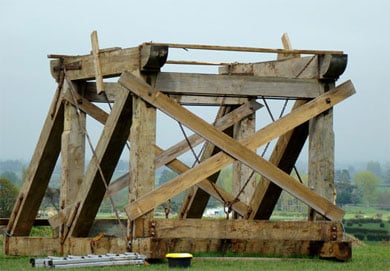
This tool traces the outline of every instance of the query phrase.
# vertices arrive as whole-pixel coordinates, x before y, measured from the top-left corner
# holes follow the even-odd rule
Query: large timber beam
[[[274,123],[274,125],[269,133],[265,133],[263,128],[260,140],[256,137],[257,133],[249,139],[238,142],[218,130],[190,112],[186,110],[163,94],[146,84],[130,73],[124,72],[120,78],[119,82],[134,93],[172,117],[181,122],[191,129],[203,136],[225,152],[244,163],[272,181],[294,196],[301,200],[326,217],[332,220],[341,220],[344,214],[344,212],[332,203],[313,192],[305,186],[296,182],[294,178],[283,172],[262,158],[252,151],[259,145],[266,143],[268,138],[272,139],[299,125],[344,99],[354,93],[354,87],[350,81],[343,84],[333,91],[329,92],[330,96],[323,95],[309,103],[307,107],[301,106],[301,110],[295,110],[296,115],[301,115],[294,120],[289,120],[283,125],[279,125],[288,119],[285,117]],[[231,162],[234,159],[224,153],[220,153],[209,159],[166,184],[138,199],[127,207],[126,211],[130,219],[133,220],[150,211],[176,194],[177,194],[202,180],[198,180],[214,173],[225,165]],[[252,142],[253,138],[256,138],[256,143]],[[315,108],[312,107],[315,102]]]
[[[24,181],[13,209],[7,229],[8,233],[13,236],[28,236],[34,223],[40,205],[42,201],[61,149],[61,138],[64,126],[64,106],[59,88],[55,94],[49,112],[47,116],[36,147],[31,161]]]
[[[339,54],[337,55],[316,55],[308,57],[302,57],[280,60],[255,63],[233,63],[229,65],[221,67],[219,70],[219,74],[240,75],[270,77],[302,78],[303,79],[328,79],[335,80],[344,72],[347,64],[347,55],[343,54]]]
[[[184,73],[172,73],[162,72],[157,75],[156,89],[167,94],[215,96],[230,97],[230,96],[239,97],[278,97],[301,98],[313,98],[319,96],[320,91],[317,79],[306,79],[282,77],[266,77],[250,76],[228,75],[206,74]]]
[[[101,66],[101,74],[103,78],[119,76],[124,71],[134,71],[138,70],[145,71],[157,71],[164,65],[168,55],[168,47],[164,46],[142,45],[138,47],[122,49],[120,48],[112,48],[99,50],[99,58]],[[86,80],[95,79],[95,72],[94,57],[91,53],[87,55],[75,56],[53,55],[47,56],[50,58],[58,58],[58,60],[52,60],[50,64],[52,76],[56,79],[59,78],[58,73],[62,70],[66,70],[68,80]]]
[[[165,238],[168,239],[172,238],[183,239],[189,238],[198,239],[231,239],[264,240],[295,240],[326,241],[342,241],[343,235],[343,228],[340,222],[324,221],[318,221],[314,222],[308,221],[257,221],[241,219],[242,220],[227,220],[215,219],[211,220],[203,219],[188,219],[143,219],[143,237]],[[245,236],[242,235],[245,231]]]
[[[249,101],[246,97],[215,97],[211,96],[187,95],[182,95],[170,94],[169,96],[178,103],[184,105],[210,106],[231,105],[240,105]],[[98,95],[97,93],[96,82],[86,82],[83,86],[83,97],[92,102],[98,102],[102,103],[113,102],[115,101],[115,96],[118,89],[122,87],[119,83],[115,82],[105,82],[104,87],[106,95]]]
[[[94,152],[94,156],[91,161],[85,174],[84,180],[80,188],[76,201],[77,205],[74,211],[74,218],[70,225],[69,236],[80,237],[87,235],[97,213],[98,209],[106,191],[106,187],[109,183],[124,146],[129,136],[132,119],[132,97],[130,92],[124,89],[118,97],[119,99],[114,103],[111,114],[108,117],[101,135]]]

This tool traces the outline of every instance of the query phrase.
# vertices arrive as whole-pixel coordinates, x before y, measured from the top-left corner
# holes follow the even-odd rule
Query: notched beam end
[[[320,79],[334,79],[334,80],[338,79],[340,75],[342,75],[346,68],[348,60],[348,55],[346,54],[341,54],[337,55],[321,55],[319,59],[320,64]]]
[[[149,44],[142,44],[140,47],[140,69],[143,71],[159,71],[161,67],[165,64],[168,56],[168,47],[166,46],[157,46]]]

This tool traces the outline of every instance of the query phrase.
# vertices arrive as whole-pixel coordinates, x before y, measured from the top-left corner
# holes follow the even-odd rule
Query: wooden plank
[[[313,98],[319,96],[319,89],[318,80],[314,79],[307,79],[267,77],[228,75],[205,74],[185,73],[174,73],[160,72],[157,76],[156,89],[168,94],[215,96],[232,97],[259,97],[263,96],[268,97],[308,98]]]
[[[194,135],[188,136],[188,140],[183,140],[179,142],[173,146],[167,149],[156,157],[156,168],[166,164],[182,154],[183,154],[189,150],[189,146],[188,141],[192,147],[195,147],[204,141],[204,138],[196,134],[192,134]],[[223,130],[231,126],[246,117],[252,114],[257,110],[263,106],[255,101],[250,101],[233,111],[218,119],[214,122],[214,126],[219,130]]]
[[[329,108],[355,92],[352,83],[349,81],[340,86],[333,91],[319,97],[298,109],[281,119],[258,131],[254,136],[240,144],[230,138],[212,127],[206,122],[199,119],[183,109],[161,93],[146,85],[135,77],[128,73],[124,73],[120,79],[120,83],[159,108],[163,107],[163,111],[205,136],[216,145],[222,148],[238,159],[244,162],[271,180],[296,197],[314,208],[325,216],[333,220],[339,220],[343,217],[344,212],[326,200],[314,193],[308,188],[298,183],[292,178],[249,150],[254,149],[258,146],[265,143],[308,120],[312,117]],[[216,155],[199,165],[184,173],[168,183],[151,192],[134,202],[126,208],[128,216],[132,220],[149,211],[173,196],[183,191],[193,185],[201,181],[205,176],[209,176],[233,160],[225,154]],[[297,115],[295,119],[290,118],[295,115]]]
[[[240,105],[249,101],[246,97],[216,97],[206,96],[170,95],[171,98],[180,104],[185,105],[198,105],[196,106],[205,105],[213,106],[228,105]],[[85,82],[85,86],[83,89],[83,97],[92,102],[96,102],[107,103],[107,99],[102,95],[97,95],[96,83],[92,82]],[[116,93],[118,89],[123,87],[117,82],[105,82],[104,85],[105,92],[110,102],[114,102]]]
[[[101,94],[104,90],[102,71],[101,65],[99,57],[99,45],[98,40],[97,31],[93,31],[91,34],[92,55],[93,56],[95,72],[95,77],[97,89],[97,94]]]
[[[192,96],[182,95],[173,95],[171,94],[170,96],[173,100],[182,105],[187,105],[208,106],[233,105],[240,105],[245,103],[249,101],[246,97],[218,97],[200,96],[196,96],[190,95]]]
[[[233,63],[219,68],[219,73],[233,75],[241,75],[265,77],[282,77],[291,78],[320,79],[337,79],[345,70],[347,63],[347,55],[319,55],[321,56],[316,56],[269,61],[256,63]]]
[[[61,138],[64,122],[64,105],[60,96],[60,90],[58,89],[54,96],[51,106],[45,121],[26,175],[25,179],[21,188],[15,205],[11,215],[7,230],[13,236],[28,236],[33,225],[50,179],[60,152],[61,146]]]
[[[334,179],[334,142],[333,119],[333,110],[332,108],[310,120],[309,125],[309,153],[308,184],[311,189],[323,197],[332,202],[335,202],[336,194]],[[334,88],[334,82],[323,83],[323,91],[324,93],[330,89]]]
[[[102,77],[105,78],[118,76],[124,71],[132,71],[141,70],[158,69],[164,65],[168,51],[167,47],[161,46],[147,46],[148,50],[138,47],[122,49],[108,50],[99,50],[99,57],[102,71]],[[62,59],[62,65],[60,60],[52,60],[50,63],[50,68],[52,76],[57,80],[59,71],[64,68],[61,66],[67,67],[67,80],[90,80],[95,78],[95,71],[94,58],[92,54],[76,56],[57,56]],[[143,59],[144,66],[140,67],[140,59]],[[155,66],[156,64],[161,66]]]
[[[85,156],[85,146],[86,114],[83,112],[78,112],[76,107],[68,102],[65,104],[64,121],[64,130],[62,135],[61,154],[61,172],[60,195],[60,202],[59,207],[62,209],[73,205],[80,187],[83,181],[84,176]],[[63,91],[64,89],[66,93],[70,91],[70,86],[64,81]],[[63,236],[64,230],[63,224],[60,230],[60,236]],[[54,226],[55,223],[51,225]]]
[[[31,237],[7,237],[5,241],[6,243],[6,254],[14,256],[36,256],[59,255],[78,255],[95,254],[118,253],[122,253],[125,251],[127,246],[126,241],[120,238],[112,237],[104,237],[99,240],[92,243],[94,237],[86,238],[70,238],[62,245],[59,238]]]
[[[216,219],[212,220],[202,219],[190,219],[144,219],[144,226],[147,230],[149,236],[156,238],[173,238],[184,239],[188,238],[197,239],[239,239],[274,240],[299,240],[322,241],[342,241],[343,235],[343,227],[339,222],[321,221],[314,222],[306,221],[258,221],[241,219],[239,220],[228,220]]]
[[[7,237],[5,240],[5,254],[15,256],[34,256],[53,255],[57,255],[61,253],[61,247],[60,240],[57,238],[32,237]]]
[[[171,48],[191,49],[206,50],[228,51],[247,52],[270,53],[296,54],[343,54],[343,51],[325,50],[319,50],[285,49],[277,49],[267,48],[251,47],[229,46],[208,45],[190,44],[184,44],[162,43],[155,43],[149,42],[151,43],[143,43],[147,45],[164,46]]]
[[[252,198],[255,188],[257,184],[256,180],[256,176],[251,168],[247,166],[243,163],[237,160],[233,162],[233,174],[232,172],[233,188],[232,193],[237,196],[236,200],[239,200],[247,204],[249,204],[251,198]],[[251,136],[255,133],[256,129],[256,115],[254,114],[242,120],[234,125],[233,132],[233,138],[240,141],[247,138]]]
[[[69,235],[75,237],[82,237],[87,235],[90,228],[97,213],[98,209],[106,191],[106,185],[108,186],[117,163],[130,132],[132,109],[132,99],[129,91],[123,91],[119,97],[121,97],[114,103],[111,114],[108,117],[102,133],[95,149],[95,156],[91,161],[85,174],[85,177],[76,200],[80,205],[76,210],[74,221],[70,228]],[[104,177],[107,182],[105,186],[101,173]]]
[[[240,257],[247,255],[252,257],[255,255],[262,257],[266,256],[277,257],[291,257],[295,258],[300,256],[321,257],[330,258],[332,246],[327,245],[330,242],[316,241],[278,240],[255,240],[233,239],[185,239],[147,238],[139,238],[134,240],[132,244],[133,250],[146,256],[151,259],[165,259],[165,255],[172,251],[178,252],[203,253],[217,252],[222,253],[230,252],[235,253]],[[349,246],[342,242],[333,242],[342,246]],[[225,261],[229,259],[225,257]]]

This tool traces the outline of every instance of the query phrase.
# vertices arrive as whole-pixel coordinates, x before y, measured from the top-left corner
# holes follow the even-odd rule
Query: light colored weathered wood
[[[83,112],[78,112],[76,107],[71,104],[70,102],[65,103],[64,122],[64,130],[62,135],[61,156],[61,173],[60,196],[60,209],[63,209],[75,203],[74,201],[76,198],[84,176],[85,154],[85,141],[86,119],[86,114]],[[66,81],[62,89],[67,88],[69,93],[69,87]],[[60,236],[62,236],[64,229],[60,228]]]
[[[219,68],[219,73],[223,74],[255,76],[264,77],[281,77],[292,78],[321,79],[337,79],[345,70],[347,62],[347,55],[327,55],[323,56],[318,56],[295,58],[291,58],[282,60],[261,62],[257,63],[234,63]]]
[[[249,149],[254,149],[258,146],[310,119],[313,116],[331,107],[336,103],[353,94],[355,89],[350,81],[343,84],[334,91],[330,92],[331,96],[324,95],[301,107],[289,115],[270,125],[271,131],[264,133],[265,128],[262,129],[249,139],[239,143],[217,130],[204,121],[195,116],[172,101],[163,94],[150,87],[134,76],[128,73],[123,73],[119,82],[130,90],[184,124],[204,136],[216,145],[236,158],[242,161],[255,170],[259,172],[296,197],[314,208],[326,217],[333,220],[341,220],[344,214],[342,210],[335,206],[325,199],[312,192],[310,189],[298,183],[290,176],[276,168],[271,164],[255,154]],[[200,181],[201,177],[209,176],[228,163],[231,162],[231,158],[221,153],[221,156],[217,155],[190,170],[152,192],[139,199],[125,209],[131,221],[175,195]],[[294,120],[290,120],[292,115],[300,115]],[[256,138],[260,131],[261,139]],[[251,140],[255,138],[257,139],[256,144]]]
[[[206,96],[170,95],[171,98],[180,104],[185,105],[195,105],[199,106],[206,105],[214,106],[227,105],[240,105],[249,101],[246,97],[216,97]],[[84,89],[83,97],[92,102],[96,102],[107,103],[107,99],[111,102],[115,102],[115,96],[118,89],[123,87],[119,83],[115,82],[105,82],[104,85],[105,92],[108,97],[106,98],[104,95],[97,95],[96,83],[92,82],[86,82]]]
[[[256,185],[256,175],[252,174],[254,170],[237,160],[233,162],[233,171],[232,175],[233,181],[233,195],[236,195],[237,199],[247,204],[249,204],[251,198],[252,198]],[[241,141],[251,136],[255,133],[256,127],[256,116],[257,115],[253,114],[235,124],[233,130],[233,138],[239,141]]]
[[[149,235],[144,237],[165,238],[169,239],[174,238],[184,239],[188,238],[199,239],[238,239],[277,240],[300,240],[323,241],[342,241],[343,235],[343,226],[338,222],[320,221],[316,222],[300,221],[259,221],[240,219],[241,220],[203,219],[190,219],[144,219],[144,227]]]
[[[55,94],[50,108],[54,108],[54,111],[50,111],[47,116],[39,138],[24,181],[12,213],[10,219],[7,230],[12,236],[28,236],[33,225],[41,203],[60,152],[61,146],[61,138],[64,122],[64,105],[58,89]]]
[[[95,155],[92,159],[85,174],[85,177],[80,189],[79,193],[75,202],[80,203],[77,213],[70,229],[70,236],[77,237],[82,237],[87,235],[106,191],[106,187],[109,183],[124,146],[129,135],[130,131],[132,111],[132,98],[129,92],[124,90],[121,94],[119,99],[115,102],[111,113],[108,117],[102,133],[98,142],[95,148]],[[103,175],[107,184],[104,184]]]
[[[157,75],[156,88],[157,89],[167,94],[196,95],[213,96],[258,97],[264,96],[269,97],[311,98],[319,96],[319,89],[318,80],[314,79],[299,79],[293,78],[271,77],[246,76],[230,75],[203,74],[187,73],[170,73],[162,72]]]
[[[112,237],[104,237],[97,241],[91,243],[94,238],[70,238],[61,246],[60,239],[56,238],[30,237],[7,237],[5,241],[6,243],[6,254],[14,256],[35,256],[58,255],[77,255],[96,254],[117,253],[121,253],[125,252],[127,246],[126,241],[120,238]]]
[[[326,244],[330,242],[316,241],[279,240],[253,240],[235,239],[231,240],[227,239],[185,239],[145,238],[138,238],[133,241],[133,251],[136,251],[152,259],[165,259],[165,255],[171,251],[180,252],[189,252],[193,253],[206,252],[228,252],[236,253],[241,257],[244,255],[258,255],[262,257],[265,255],[277,255],[282,257],[315,256],[330,258],[332,252],[329,248],[333,247]],[[344,246],[349,246],[344,242],[333,242],[337,245]],[[325,253],[326,248],[329,250]]]
[[[93,31],[91,34],[91,38],[92,52],[94,63],[95,73],[95,77],[97,89],[97,93],[100,94],[104,91],[103,79],[102,74],[102,70],[100,61],[99,56],[99,45],[98,40],[97,31]]]
[[[99,58],[101,66],[102,78],[119,76],[124,71],[134,71],[146,69],[156,69],[160,67],[153,66],[157,63],[162,66],[167,58],[167,48],[159,46],[147,47],[151,50],[142,50],[138,47],[114,50],[99,50]],[[73,56],[61,57],[66,71],[68,80],[90,80],[95,78],[95,71],[94,58],[92,54],[87,55]],[[60,60],[52,60],[50,63],[52,77],[53,76],[57,81],[58,77],[58,73],[62,68]],[[147,65],[140,68],[140,59],[143,59],[143,63],[151,63],[151,68]]]
[[[247,52],[270,53],[298,54],[343,54],[343,51],[320,50],[285,49],[277,49],[267,48],[251,47],[229,46],[208,45],[190,44],[184,44],[162,43],[143,43],[149,45],[161,46],[165,46],[171,48],[195,49],[202,50],[213,50],[230,51]]]
[[[194,147],[203,142],[204,138],[196,134],[187,137],[188,143],[185,139],[179,142],[173,146],[167,149],[162,153],[156,157],[156,168],[166,164],[182,154],[189,150],[189,146],[188,142]],[[251,101],[243,105],[222,117],[217,119],[214,123],[214,126],[219,130],[223,130],[231,126],[235,123],[249,115],[254,113],[257,110],[263,106],[255,101]]]
[[[216,97],[200,96],[196,96],[190,95],[192,96],[182,95],[169,95],[173,100],[182,105],[196,105],[200,106],[207,105],[213,106],[228,105],[240,105],[245,103],[249,100],[245,97]]]
[[[310,120],[309,125],[309,152],[308,184],[311,189],[323,197],[334,203],[336,194],[334,182],[334,143],[333,120],[333,110],[332,108]],[[323,91],[324,93],[334,88],[334,82],[323,83]]]

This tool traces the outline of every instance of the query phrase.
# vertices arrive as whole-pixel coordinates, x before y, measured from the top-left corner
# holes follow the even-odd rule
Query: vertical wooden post
[[[133,101],[133,120],[130,133],[130,167],[129,190],[129,202],[131,202],[143,195],[153,190],[155,186],[155,151],[154,147],[156,142],[156,108],[147,104],[144,100],[139,97],[134,96]],[[137,231],[137,220],[136,223],[130,223],[129,230],[130,235],[136,231]],[[149,84],[154,85],[154,76],[142,76]],[[153,211],[146,216],[153,218]]]
[[[77,109],[69,103],[66,103],[64,110],[64,130],[62,135],[61,154],[61,169],[62,167],[61,176],[60,201],[60,208],[63,209],[73,204],[76,198],[83,180],[85,161],[85,136],[86,114],[83,112],[77,113]],[[63,226],[60,230],[61,239],[63,236]]]
[[[253,170],[241,162],[236,160],[233,164],[233,190],[233,195],[238,195],[243,187],[246,185],[245,190],[244,188],[239,197],[239,200],[247,204],[249,204],[251,198],[252,198],[256,185],[256,181],[255,174],[251,174]],[[233,137],[239,141],[247,138],[251,136],[255,133],[256,117],[255,112],[253,114],[235,124],[233,130]],[[247,179],[250,178],[250,180]]]
[[[310,120],[309,125],[309,173],[308,171],[309,179],[308,184],[310,188],[333,203],[335,200],[334,175],[334,143],[333,120],[333,110],[332,108]],[[326,82],[322,84],[321,83],[322,91],[325,92],[335,87],[334,82]],[[314,219],[314,215],[311,210],[309,219]]]

